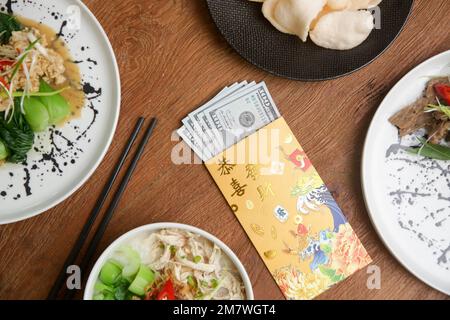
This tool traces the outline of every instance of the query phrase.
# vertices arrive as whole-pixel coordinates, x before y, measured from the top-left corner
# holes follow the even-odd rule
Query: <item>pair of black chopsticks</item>
[[[120,158],[118,163],[102,192],[86,223],[81,231],[77,240],[69,254],[46,300],[56,300],[67,278],[67,267],[74,265],[79,253],[88,237],[91,230],[119,174],[144,123],[145,118],[139,118],[135,127]],[[150,123],[126,172],[115,194],[92,239],[80,264],[80,269],[83,275],[86,270],[109,223],[115,211],[138,163],[153,132],[157,122],[154,117]],[[72,299],[76,290],[67,290],[64,299]]]

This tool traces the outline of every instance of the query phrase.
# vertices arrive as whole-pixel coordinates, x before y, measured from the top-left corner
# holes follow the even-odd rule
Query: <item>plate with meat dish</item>
[[[450,51],[446,51],[424,62],[410,72],[396,84],[381,104],[374,117],[368,132],[364,149],[362,169],[362,183],[366,204],[372,221],[377,231],[387,247],[398,260],[414,275],[429,285],[445,293],[450,294],[450,114]]]
[[[103,158],[111,142],[118,121],[120,98],[120,80],[115,56],[106,35],[97,20],[80,0],[31,0],[27,1],[0,1],[0,204],[0,224],[9,223],[32,217],[53,207],[75,192],[92,174]]]

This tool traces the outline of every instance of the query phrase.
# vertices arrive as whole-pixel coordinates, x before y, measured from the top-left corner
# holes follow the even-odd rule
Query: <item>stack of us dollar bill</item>
[[[259,83],[243,81],[224,88],[211,100],[192,112],[182,120],[183,126],[176,132],[203,161],[207,161],[236,143],[279,118],[280,114],[264,82]]]

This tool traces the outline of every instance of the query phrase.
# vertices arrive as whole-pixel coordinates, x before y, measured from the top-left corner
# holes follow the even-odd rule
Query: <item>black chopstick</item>
[[[76,259],[88,236],[96,219],[102,208],[124,164],[135,141],[141,129],[145,119],[141,116],[137,122],[134,129],[118,162],[113,172],[103,190],[85,225],[80,233],[76,242],[75,243],[58,275],[57,279],[50,290],[47,300],[52,300],[56,299],[66,277],[67,267],[74,264]]]
[[[91,241],[84,257],[80,265],[80,269],[83,274],[86,270],[92,258],[95,253],[99,243],[104,234],[109,223],[121,199],[142,155],[149,140],[153,132],[157,122],[156,118],[153,118],[147,129],[143,138],[141,141],[136,153],[122,180],[118,189],[114,195],[111,203],[102,219],[98,228]],[[77,290],[68,290],[63,298],[66,300],[72,299],[76,291]]]

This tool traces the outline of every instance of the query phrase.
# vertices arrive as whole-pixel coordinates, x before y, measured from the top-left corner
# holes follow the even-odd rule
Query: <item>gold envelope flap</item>
[[[283,118],[279,118],[270,124],[244,139],[210,160],[205,164],[238,219],[286,298],[291,299],[312,299],[332,286],[370,263],[371,259],[342,213],[340,209]]]

